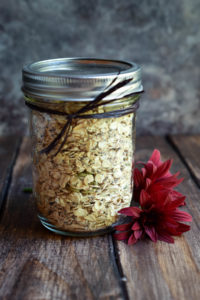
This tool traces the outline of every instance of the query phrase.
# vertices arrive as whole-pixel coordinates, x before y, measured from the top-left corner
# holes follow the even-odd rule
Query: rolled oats
[[[134,114],[127,115],[116,118],[94,119],[73,119],[67,140],[61,151],[55,157],[51,152],[48,154],[41,154],[38,152],[48,146],[59,133],[66,122],[66,117],[34,111],[32,113],[32,123],[35,147],[33,155],[34,169],[34,182],[37,205],[40,215],[46,219],[58,228],[63,230],[88,232],[106,228],[114,223],[118,220],[118,211],[123,208],[129,206],[132,198],[132,187],[131,178],[134,147],[132,136],[132,122]],[[60,145],[57,145],[56,151]]]

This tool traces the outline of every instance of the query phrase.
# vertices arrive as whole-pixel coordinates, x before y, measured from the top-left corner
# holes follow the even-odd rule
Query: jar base
[[[39,215],[38,216],[38,217],[42,225],[49,230],[57,234],[58,234],[71,237],[89,237],[102,235],[113,232],[114,231],[114,227],[112,226],[106,227],[106,228],[94,231],[82,232],[75,232],[64,230],[59,229],[55,226],[50,223],[49,222],[47,219]]]

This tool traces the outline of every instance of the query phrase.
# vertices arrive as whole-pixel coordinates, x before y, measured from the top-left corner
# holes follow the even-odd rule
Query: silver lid
[[[109,86],[114,79],[116,79],[114,83],[115,84],[126,79],[132,79],[128,84],[109,95],[104,99],[118,99],[135,92],[139,92],[143,90],[143,87],[141,83],[141,69],[137,64],[128,61],[110,60],[83,58],[61,58],[34,62],[23,67],[23,90],[26,95],[35,99],[40,99],[44,101],[56,102],[59,101],[90,101],[92,100]]]

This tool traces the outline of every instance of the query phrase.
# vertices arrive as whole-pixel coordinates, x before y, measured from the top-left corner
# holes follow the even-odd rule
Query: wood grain
[[[180,170],[185,179],[178,190],[187,196],[187,207],[185,208],[193,217],[192,227],[190,231],[186,233],[180,238],[176,238],[175,244],[167,244],[163,242],[159,242],[155,244],[148,240],[141,241],[137,244],[132,246],[128,246],[122,242],[116,242],[120,260],[122,271],[126,279],[129,297],[130,299],[145,300],[151,299],[173,300],[186,300],[190,299],[195,300],[199,299],[200,291],[200,274],[199,270],[200,264],[200,237],[199,233],[200,215],[200,191],[194,183],[190,175],[178,156],[164,139],[160,137],[139,137],[137,143],[136,160],[145,161],[149,158],[154,148],[160,149],[163,160],[170,158],[174,158],[173,172]]]
[[[110,299],[124,299],[124,295],[120,278],[115,262],[110,235],[106,235],[101,237],[76,239],[59,236],[52,233],[42,227],[37,218],[32,197],[22,192],[23,188],[31,185],[31,165],[29,141],[24,138],[13,172],[13,178],[8,197],[0,225],[0,299],[29,300],[43,299],[47,300],[67,299],[71,300]]]
[[[173,136],[169,136],[169,138],[171,142],[178,152],[185,163],[188,167],[193,177],[199,186],[200,186],[200,135],[192,135],[188,136],[182,135],[177,135]]]
[[[13,170],[12,180],[0,224],[0,299],[5,300],[67,299],[72,300],[109,299],[152,300],[156,299],[169,300],[199,299],[200,291],[200,275],[199,271],[200,263],[200,237],[199,233],[200,215],[200,192],[187,169],[175,151],[165,139],[160,137],[139,137],[137,143],[136,160],[147,160],[154,148],[160,149],[164,160],[172,157],[174,159],[173,172],[180,170],[185,179],[184,183],[179,187],[179,191],[187,195],[187,209],[193,217],[192,229],[181,238],[177,238],[175,244],[171,245],[161,242],[155,244],[148,240],[142,241],[133,246],[128,246],[122,242],[115,242],[114,249],[110,235],[106,235],[101,237],[76,239],[63,237],[52,233],[42,227],[37,218],[32,196],[23,193],[23,188],[32,186],[30,149],[29,140],[25,138],[21,146],[20,151]],[[186,150],[181,146],[183,156]],[[115,255],[118,263],[117,267]]]
[[[4,136],[6,137],[0,137],[0,211],[6,196],[9,186],[11,178],[12,170],[16,157],[16,153],[20,142],[20,137],[15,136],[9,137]]]

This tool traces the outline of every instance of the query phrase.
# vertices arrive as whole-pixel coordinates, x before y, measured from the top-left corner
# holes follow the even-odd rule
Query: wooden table
[[[31,176],[30,142],[28,138],[8,137],[0,137],[0,204],[1,208],[0,223],[0,299],[23,300],[47,299],[51,300],[64,299],[74,300],[107,299],[153,300],[154,299],[165,300],[169,299],[184,300],[200,299],[200,278],[199,274],[200,256],[200,188],[200,136],[169,136],[168,138],[160,137],[138,137],[137,142],[136,160],[147,160],[155,147],[161,151],[163,160],[170,158],[174,158],[173,172],[180,170],[185,179],[178,190],[187,196],[187,205],[186,210],[193,216],[192,229],[180,238],[176,238],[175,244],[169,244],[162,242],[154,243],[148,240],[141,241],[133,246],[128,246],[122,242],[114,241],[111,235],[107,235],[91,238],[70,238],[56,235],[43,228],[37,219],[32,196],[23,192],[24,188],[32,185]]]

